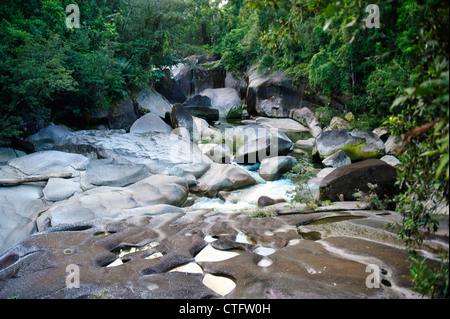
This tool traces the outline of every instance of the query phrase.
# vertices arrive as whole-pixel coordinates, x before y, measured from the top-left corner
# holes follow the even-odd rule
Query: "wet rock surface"
[[[233,212],[221,213],[208,209],[179,208],[167,205],[157,208],[139,209],[117,218],[101,218],[53,227],[32,236],[0,255],[0,298],[95,298],[103,294],[112,298],[290,298],[408,298],[419,297],[412,292],[410,281],[403,277],[409,273],[405,252],[395,239],[396,235],[383,226],[399,217],[395,213],[354,210],[342,211],[305,211],[300,207],[282,208],[276,205],[269,208],[279,214],[273,217],[255,218],[248,212]],[[381,270],[381,283],[379,288],[368,288],[366,266],[375,263]],[[74,264],[79,272],[79,288],[70,288],[73,277],[68,277]],[[234,285],[225,285],[223,278],[233,279]],[[346,203],[346,208],[357,208],[357,204]],[[441,236],[442,245],[445,246],[445,236]],[[307,236],[314,231],[320,236]]]

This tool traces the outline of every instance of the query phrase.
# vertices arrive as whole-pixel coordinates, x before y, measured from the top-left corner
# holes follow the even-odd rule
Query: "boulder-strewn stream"
[[[387,210],[371,210],[368,205],[353,198],[355,190],[368,190],[367,183],[378,184],[377,196],[395,195],[396,161],[386,156],[388,143],[375,133],[342,129],[322,130],[307,104],[293,87],[280,90],[286,79],[281,73],[269,79],[252,71],[247,84],[244,113],[249,111],[254,116],[239,123],[227,124],[222,117],[232,108],[242,108],[241,87],[212,88],[203,83],[184,91],[197,96],[190,105],[169,103],[170,96],[165,97],[152,89],[144,90],[133,103],[146,114],[114,129],[71,131],[61,126],[50,126],[22,141],[22,150],[7,148],[0,151],[0,277],[0,298],[93,298],[104,291],[113,298],[414,298],[419,296],[412,291],[406,254],[393,229],[385,228],[389,223],[402,218],[398,213]],[[327,205],[315,208],[289,202],[297,184],[284,176],[302,158],[314,158],[317,176],[307,183],[315,199],[328,200]],[[448,228],[444,224],[432,238],[425,238],[423,254],[448,251]],[[182,89],[189,68],[180,64],[173,71],[174,80]],[[76,269],[80,285],[73,289],[68,281],[68,269]],[[115,125],[131,118],[119,112],[113,116]],[[221,75],[205,71],[201,76],[217,84],[212,78]],[[194,106],[196,115],[205,114],[204,118],[190,115],[188,108]],[[379,271],[373,284],[370,268]],[[220,124],[211,122],[218,110],[219,116]],[[41,181],[28,182],[29,177],[39,177]],[[195,105],[195,101],[206,102],[210,105]],[[201,107],[216,110],[202,113]]]

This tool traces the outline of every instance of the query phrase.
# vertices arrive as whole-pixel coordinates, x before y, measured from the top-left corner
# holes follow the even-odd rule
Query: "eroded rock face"
[[[273,199],[267,196],[260,196],[258,199],[258,207],[262,208],[263,207],[270,206],[279,203],[283,203],[287,201],[284,199]]]
[[[216,163],[229,164],[231,163],[232,156],[229,148],[228,145],[224,144],[200,144],[199,147],[206,156],[207,156]]]
[[[202,276],[197,274],[175,273],[167,273],[169,270],[193,260],[193,256],[206,245],[200,232],[189,236],[173,234],[167,238],[160,238],[159,234],[151,229],[150,224],[159,222],[149,217],[139,224],[122,221],[99,220],[52,230],[32,237],[0,257],[0,270],[1,274],[0,295],[4,298],[15,296],[22,298],[93,298],[101,295],[101,291],[108,291],[104,298],[204,298],[217,296],[214,292],[202,285]],[[106,267],[119,257],[113,251],[130,246],[140,247],[149,244],[148,248],[121,258],[125,263],[116,267]],[[75,282],[67,280],[66,268],[71,265],[79,271],[79,288],[66,288],[66,282]],[[169,222],[180,214],[165,214],[165,222]],[[16,275],[21,276],[18,281]]]
[[[253,218],[248,213],[234,212],[223,214],[209,210],[182,209],[167,206],[156,209],[151,207],[130,213],[117,219],[103,218],[55,227],[31,237],[0,255],[0,298],[16,297],[21,298],[114,298],[184,298],[191,299],[223,297],[224,298],[407,298],[418,297],[409,290],[411,283],[402,276],[409,273],[407,254],[393,242],[386,244],[379,239],[396,238],[383,226],[400,216],[393,214],[376,215],[373,211],[296,213],[290,209],[288,215],[279,210],[280,216],[267,218]],[[235,287],[220,295],[211,283],[204,280],[218,274],[234,279]],[[376,264],[381,272],[381,282],[378,289],[366,287],[366,266]],[[308,239],[313,231],[321,235]],[[228,249],[234,249],[238,253],[229,253]],[[77,283],[79,288],[69,288]]]
[[[348,165],[351,164],[351,159],[346,155],[344,151],[340,150],[335,153],[329,156],[322,161],[322,162],[325,166],[330,167],[336,168],[344,165]]]
[[[8,148],[0,147],[0,165],[2,164],[6,164],[9,160],[26,155],[26,153],[22,151],[11,148]]]
[[[114,129],[123,129],[128,130],[138,118],[134,105],[134,102],[130,98],[126,98],[120,105],[115,105],[109,109],[108,114],[108,124],[109,128]]]

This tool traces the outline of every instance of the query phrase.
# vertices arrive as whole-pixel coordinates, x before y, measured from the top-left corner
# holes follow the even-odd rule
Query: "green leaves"
[[[438,264],[431,264],[426,257],[419,259],[419,257],[415,255],[411,255],[409,259],[411,263],[410,270],[412,277],[412,281],[415,285],[415,289],[424,296],[428,295],[432,298],[449,298],[449,258],[448,253],[440,255],[441,262]]]

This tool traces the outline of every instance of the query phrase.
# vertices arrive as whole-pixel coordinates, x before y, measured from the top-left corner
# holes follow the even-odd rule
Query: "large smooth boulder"
[[[293,86],[292,82],[283,72],[277,72],[271,75],[261,74],[258,71],[256,67],[249,71],[249,82],[247,94],[247,109],[250,114],[272,117],[288,117],[291,106],[296,107],[300,104],[301,98],[301,92]]]
[[[183,103],[186,107],[191,107],[195,106],[208,107],[208,108],[212,107],[212,103],[211,99],[207,96],[199,95],[195,95]]]
[[[286,208],[291,214],[274,218],[253,218],[249,212],[232,212],[224,214],[207,210],[185,209],[172,211],[167,205],[160,214],[161,208],[150,207],[121,219],[101,219],[62,226],[33,236],[0,255],[0,298],[5,299],[15,296],[21,299],[94,299],[99,297],[117,299],[207,299],[223,297],[231,299],[312,298],[348,299],[353,298],[392,299],[405,299],[420,298],[419,294],[413,292],[409,274],[408,253],[396,245],[397,235],[384,228],[387,223],[391,223],[402,216],[394,212],[380,216],[371,212],[364,213],[365,219],[354,219],[363,212],[332,214],[328,212],[305,214],[292,214],[292,208]],[[235,285],[233,290],[224,296],[215,292],[217,288],[207,288],[205,281],[211,274],[232,278]],[[370,273],[366,272],[367,263],[374,262],[380,269],[381,286],[375,289],[367,288],[365,283]],[[321,240],[307,240],[307,233],[312,230],[320,234]],[[66,285],[75,283],[79,273],[80,285],[77,289]],[[324,218],[325,222],[312,226],[311,222]],[[224,250],[240,249],[239,254]],[[293,226],[307,224],[315,229],[309,229],[305,226]],[[179,312],[179,307],[174,307],[173,312]],[[222,283],[219,279],[216,287]]]
[[[210,107],[202,106],[186,106],[187,109],[192,116],[198,117],[204,119],[209,123],[213,123],[219,120],[220,116],[219,110]]]
[[[109,160],[94,160],[89,163],[86,168],[86,172],[87,178],[92,185],[101,186],[106,186],[121,187],[129,185],[139,181],[148,177],[149,173],[147,167],[142,164],[119,164]]]
[[[233,109],[238,109],[242,107],[242,102],[237,91],[232,88],[221,88],[213,89],[209,88],[204,90],[199,95],[204,96],[211,98],[211,107],[219,111],[219,116],[222,118],[226,117],[229,111]]]
[[[29,155],[13,159],[8,162],[8,165],[15,168],[28,175],[43,175],[47,174],[70,173],[74,176],[79,176],[78,170],[84,170],[90,159],[82,155],[52,150],[53,151],[43,151],[30,154]]]
[[[209,125],[206,120],[193,116],[194,124],[194,141],[196,141],[200,144],[221,144],[223,141],[223,135],[221,131]]]
[[[292,119],[284,118],[272,118],[260,117],[255,120],[255,124],[259,125],[263,125],[269,129],[276,129],[286,134],[292,141],[296,141],[300,139],[303,139],[311,137],[311,130],[307,127]]]
[[[402,150],[403,144],[402,142],[403,138],[398,136],[396,136],[392,135],[388,137],[385,143],[385,150],[386,154],[390,154],[398,156],[399,155],[401,150]]]
[[[334,130],[326,131],[319,135],[316,140],[314,153],[318,153],[322,159],[326,158],[339,150],[343,150],[352,161],[358,161],[373,158],[379,158],[384,155],[384,144],[378,136],[370,132],[362,131],[356,131],[350,132],[345,129],[340,129],[338,130]]]
[[[288,133],[309,133],[309,129],[298,122],[294,120],[286,118],[276,118],[258,117],[255,121],[257,125],[262,125],[268,128],[275,128],[283,132]]]
[[[267,181],[273,181],[282,178],[284,174],[290,171],[293,167],[297,165],[297,161],[294,157],[290,156],[282,156],[278,157],[268,158],[262,160],[259,170],[259,173],[262,178]]]
[[[227,163],[227,164],[231,163],[232,157],[230,149],[228,145],[224,144],[199,144],[199,147],[203,153],[216,163]]]
[[[243,188],[257,184],[256,180],[248,173],[243,169],[237,166],[230,164],[219,164],[213,163],[209,171],[200,178],[197,185],[190,190],[195,193],[210,197],[217,197],[220,191],[229,191]]]
[[[35,221],[39,213],[46,209],[46,204],[42,201],[43,191],[43,186],[35,185],[21,185],[12,187],[0,187],[0,253],[17,244],[35,232]]]
[[[353,125],[346,120],[342,118],[338,117],[333,117],[330,122],[329,126],[332,130],[341,129],[346,129],[351,130],[353,127]]]
[[[225,129],[224,134],[225,143],[229,146],[231,150],[235,152],[247,143],[254,140],[263,139],[270,137],[270,131],[265,127],[261,125],[249,124],[251,125],[242,125],[230,128]]]
[[[392,155],[386,155],[379,159],[382,161],[383,161],[392,166],[395,167],[401,164],[400,160],[394,156]]]
[[[68,179],[56,178],[50,178],[47,183],[43,191],[44,196],[46,200],[51,201],[59,201],[64,200],[71,197],[76,193],[82,191],[79,178]]]
[[[230,88],[232,88],[239,92],[241,99],[243,99],[246,97],[248,84],[246,83],[245,78],[239,78],[236,74],[227,72],[227,74],[225,80],[225,87]]]
[[[374,158],[379,158],[385,155],[385,144],[378,135],[372,132],[367,131],[358,131],[353,131],[349,133],[354,137],[360,138],[364,140],[363,147],[358,155],[363,159]]]
[[[69,152],[86,154],[94,158],[106,158],[113,159],[120,164],[142,164],[146,165],[150,173],[174,175],[179,176],[187,172],[190,165],[200,165],[207,169],[212,161],[201,152],[197,145],[174,134],[164,133],[142,134],[133,134],[120,131],[78,131],[68,135],[57,144],[58,148]]]
[[[165,118],[166,113],[171,113],[172,107],[170,103],[162,95],[157,92],[152,88],[147,88],[140,92],[140,93],[136,100],[137,106],[140,111],[144,113],[150,112],[157,115],[162,118]]]
[[[170,133],[173,129],[168,125],[157,115],[152,113],[149,113],[136,120],[133,124],[130,129],[130,133],[138,134],[147,133],[158,133],[156,132]]]
[[[8,148],[0,147],[0,166],[1,164],[5,164],[10,160],[19,157],[25,156],[27,155],[25,152],[11,148]]]
[[[53,205],[39,217],[38,224],[39,231],[61,225],[75,223],[104,217],[113,218],[120,216],[123,210],[162,204],[177,206],[181,207],[187,199],[189,190],[189,186],[183,178],[163,175],[154,175],[127,187],[97,187],[78,195],[73,196],[66,200],[58,202]]]
[[[194,131],[194,123],[193,119],[191,115],[187,109],[183,104],[174,104],[173,107],[171,114],[171,123],[173,128],[184,128],[189,134],[190,139],[192,140]]]
[[[197,117],[204,119],[209,123],[213,123],[219,120],[220,115],[219,110],[211,107],[212,105],[211,99],[208,96],[196,95],[195,96],[186,101],[183,105],[185,105],[191,115]]]
[[[319,136],[322,132],[322,128],[321,128],[317,119],[314,114],[310,109],[306,107],[301,107],[303,108],[295,109],[291,110],[289,117],[297,121],[310,129],[310,134],[315,138]]]
[[[232,150],[236,152],[236,161],[241,164],[252,164],[257,163],[266,158],[282,155],[286,155],[293,147],[293,143],[286,134],[276,129],[269,129],[261,125],[243,125],[225,130],[225,142],[230,148]]]
[[[118,105],[112,105],[108,112],[108,125],[110,129],[123,129],[128,130],[138,118],[134,105],[134,103],[129,97],[120,104]]]
[[[47,150],[51,150],[56,142],[66,135],[70,133],[70,130],[65,127],[56,125],[51,125],[44,128],[35,134],[28,137],[20,143],[23,148],[30,152],[34,152]]]
[[[172,104],[185,102],[187,99],[187,94],[190,92],[186,92],[186,94],[175,78],[173,78],[172,70],[166,69],[161,71],[165,74],[161,77],[154,85],[155,90],[159,93],[165,98]],[[188,81],[189,84],[189,78]]]
[[[191,262],[194,258],[206,245],[200,229],[190,236],[175,234],[167,230],[172,227],[182,229],[185,234],[192,223],[182,222],[183,213],[171,212],[157,216],[142,216],[148,223],[140,224],[129,219],[104,219],[62,226],[54,231],[43,232],[31,237],[4,254],[0,254],[0,298],[5,299],[16,296],[21,299],[96,299],[100,298],[123,299],[204,299],[221,297],[202,283],[203,275],[171,270]],[[80,285],[75,288],[76,276],[76,270],[80,270]],[[133,253],[126,254],[126,245],[131,245]],[[120,257],[113,252],[116,248],[122,252]],[[153,213],[150,207],[147,212]],[[120,263],[113,262],[124,260]]]
[[[209,88],[224,88],[225,84],[226,72],[216,61],[215,57],[206,55],[197,55],[186,58],[184,62],[178,64],[171,68],[171,77],[175,82],[175,87],[181,91],[187,98],[197,95],[202,91]]]
[[[355,200],[353,194],[358,191],[369,192],[368,182],[369,183],[378,185],[375,191],[379,198],[383,199],[385,195],[390,196],[394,195],[397,191],[395,184],[397,173],[395,168],[388,164],[378,159],[371,159],[349,165],[342,166],[337,168],[323,179],[320,184],[319,194],[319,198],[323,200],[339,201],[341,193],[344,197],[344,200]]]
[[[345,152],[341,150],[340,150],[335,153],[329,156],[322,161],[322,163],[326,166],[336,168],[344,165],[348,165],[351,164],[351,159],[347,156]]]

